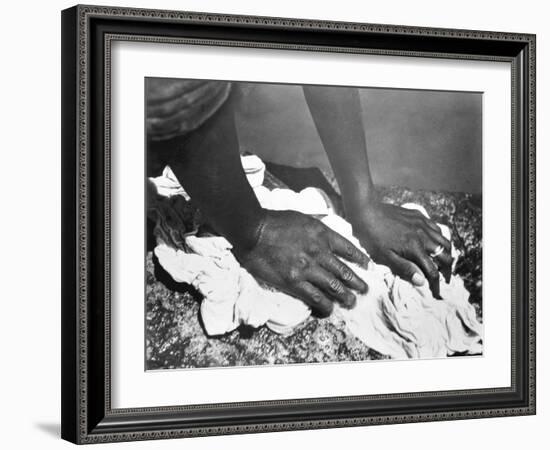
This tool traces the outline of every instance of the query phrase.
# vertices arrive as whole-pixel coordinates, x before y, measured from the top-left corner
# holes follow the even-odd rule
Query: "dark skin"
[[[351,243],[316,219],[294,211],[270,211],[261,207],[247,180],[241,165],[234,119],[234,99],[230,98],[214,116],[193,133],[162,142],[150,142],[150,150],[162,152],[176,176],[213,228],[233,245],[233,252],[245,268],[258,278],[304,301],[320,316],[328,316],[332,311],[334,301],[346,307],[352,307],[357,299],[353,291],[366,292],[367,286],[340,258],[366,267],[369,259]],[[417,285],[424,284],[427,279],[435,296],[439,296],[439,270],[450,277],[450,243],[442,237],[437,226],[417,212],[381,203],[377,200],[370,173],[362,124],[358,93],[353,89],[305,87],[304,94],[341,189],[347,218],[352,223],[355,233],[375,261],[388,265],[395,273]],[[440,243],[446,251],[434,261],[428,256]],[[177,217],[177,211],[164,211],[168,215]]]
[[[150,143],[151,151],[160,146],[176,176],[213,228],[233,245],[233,252],[242,264],[256,277],[303,300],[320,316],[328,316],[333,308],[333,302],[338,302],[350,308],[355,302],[354,290],[365,292],[367,288],[366,284],[338,258],[341,257],[365,267],[369,259],[347,240],[314,218],[294,211],[269,211],[261,207],[247,180],[242,168],[234,120],[234,109],[231,97],[212,118],[197,130],[187,136],[157,143]],[[164,213],[177,218],[177,211]]]
[[[439,270],[449,281],[452,262],[450,242],[443,237],[438,226],[419,212],[380,202],[373,185],[363,129],[358,91],[354,89],[334,87],[304,86],[304,94],[319,134],[341,190],[346,217],[353,226],[354,233],[374,260],[391,268],[394,273],[418,286],[422,285],[427,280],[435,297],[439,299]],[[434,259],[429,256],[439,245],[443,246],[444,252]]]

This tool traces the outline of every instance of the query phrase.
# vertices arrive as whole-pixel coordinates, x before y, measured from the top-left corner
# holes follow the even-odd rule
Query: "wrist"
[[[344,201],[344,208],[347,218],[353,223],[363,220],[370,215],[377,208],[380,203],[380,198],[375,188],[371,185],[368,189],[357,189],[348,194],[344,193],[343,197]]]
[[[267,214],[267,210],[260,207],[250,212],[240,220],[234,223],[231,232],[225,234],[225,236],[233,246],[238,253],[244,253],[249,251],[255,247],[260,238]]]

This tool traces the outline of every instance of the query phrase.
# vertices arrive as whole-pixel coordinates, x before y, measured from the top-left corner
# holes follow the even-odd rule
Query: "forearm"
[[[229,100],[211,119],[197,130],[184,138],[177,139],[170,161],[170,165],[176,176],[213,228],[236,246],[247,248],[254,245],[263,216],[263,211],[245,176],[241,163],[233,115],[233,106]]]
[[[339,185],[342,194],[345,210],[348,217],[358,213],[357,208],[363,208],[374,200],[376,195],[371,176],[362,121],[358,90],[349,88],[331,87],[304,86],[304,93],[315,124]]]

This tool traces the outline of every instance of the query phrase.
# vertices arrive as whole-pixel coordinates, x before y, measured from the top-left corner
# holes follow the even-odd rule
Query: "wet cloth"
[[[458,353],[473,354],[482,353],[483,325],[477,320],[475,310],[468,300],[470,296],[459,276],[453,275],[448,285],[440,275],[441,301],[434,298],[427,284],[417,287],[393,274],[388,267],[371,262],[366,269],[345,262],[370,286],[366,294],[357,293],[356,307],[348,310],[336,305],[332,313],[341,317],[351,333],[378,352],[396,359],[444,357]],[[231,244],[221,236],[207,237],[187,236],[185,240],[186,251],[172,248],[160,241],[154,251],[161,265],[177,281],[191,284],[204,295],[200,309],[206,332],[210,335],[219,335],[232,331],[243,323],[256,328],[265,325],[277,333],[289,334],[310,317],[310,309],[302,301],[257,282],[238,262],[231,252]],[[363,251],[358,240],[354,238],[351,225],[333,212],[321,194],[307,189],[300,192],[283,189],[269,190],[262,186],[252,186],[262,206],[278,209],[293,209],[320,217],[323,223],[345,237]]]
[[[159,78],[146,78],[145,86],[146,102],[146,120],[147,138],[154,140],[163,140],[185,135],[201,126],[219,109],[228,98],[232,83],[221,81]]]

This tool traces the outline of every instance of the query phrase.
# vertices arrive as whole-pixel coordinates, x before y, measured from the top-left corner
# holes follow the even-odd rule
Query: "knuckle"
[[[345,281],[351,281],[353,277],[353,274],[350,269],[346,268],[342,268],[340,272],[341,276],[341,278]]]
[[[314,305],[318,305],[321,304],[323,299],[321,294],[318,292],[313,292],[312,294],[311,292],[310,298],[312,302]]]
[[[358,249],[354,246],[353,247],[353,256],[356,261],[361,261],[361,263],[364,259],[364,254]]]
[[[305,270],[309,265],[309,259],[304,256],[299,256],[296,261],[296,264],[297,270]]]
[[[320,246],[316,243],[311,243],[307,248],[309,254],[315,256],[321,253],[321,249]]]
[[[407,240],[408,245],[407,246],[409,250],[416,254],[418,254],[422,249],[422,242],[418,235],[416,234],[412,234]]]
[[[406,242],[415,243],[418,241],[418,233],[415,231],[417,230],[407,230],[403,235],[404,238]]]
[[[415,249],[418,251],[423,250],[428,240],[427,236],[422,229],[416,233],[413,241],[414,243]]]
[[[287,278],[289,282],[293,284],[297,284],[300,281],[301,277],[301,272],[299,269],[295,268],[291,268],[288,272]]]
[[[305,228],[308,233],[312,235],[316,235],[324,232],[325,231],[322,227],[322,225],[319,221],[311,219],[305,226]]]
[[[345,244],[345,250],[346,256],[349,258],[353,258],[355,255],[356,257],[356,250],[357,250],[354,245],[349,242]]]
[[[342,285],[338,280],[333,278],[329,281],[329,285],[331,290],[336,293],[343,293],[343,287]]]
[[[423,223],[419,223],[415,228],[416,228],[416,232],[417,234],[422,236],[427,235],[426,229]]]

